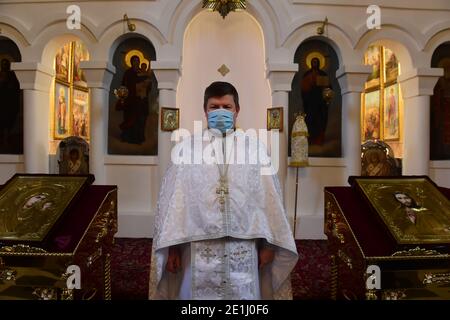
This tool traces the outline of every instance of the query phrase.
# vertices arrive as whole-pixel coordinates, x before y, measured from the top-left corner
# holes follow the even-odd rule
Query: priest
[[[240,109],[238,93],[232,84],[224,82],[213,82],[204,92],[204,110],[209,127],[201,137],[189,137],[180,142],[172,153],[172,162],[163,179],[156,213],[149,288],[150,299],[223,300],[291,299],[290,274],[298,259],[295,243],[283,206],[281,191],[276,173],[267,174],[263,167],[271,164],[266,151],[240,130],[234,129]],[[183,154],[182,161],[174,159],[174,154]],[[258,153],[257,161],[253,161],[255,154]]]

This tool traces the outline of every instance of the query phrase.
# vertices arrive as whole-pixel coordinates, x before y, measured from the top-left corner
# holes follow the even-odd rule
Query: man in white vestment
[[[264,173],[263,166],[271,168],[267,151],[241,130],[234,129],[240,108],[238,93],[232,84],[224,82],[214,82],[205,90],[204,109],[209,128],[200,136],[186,138],[176,146],[172,153],[172,162],[163,179],[156,213],[149,295],[151,299],[200,299],[204,300],[229,299],[251,300],[260,299],[291,299],[290,274],[298,259],[295,243],[285,212],[280,188],[276,172]],[[182,154],[183,161],[174,161],[174,154]],[[258,153],[258,161],[250,161]],[[199,154],[202,160],[197,162]]]

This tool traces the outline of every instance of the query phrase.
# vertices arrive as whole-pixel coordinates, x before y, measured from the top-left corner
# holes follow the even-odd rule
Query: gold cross
[[[223,214],[225,211],[226,197],[229,193],[228,183],[226,179],[221,177],[219,181],[219,186],[216,190],[216,194],[219,194],[218,199],[220,206],[220,210]]]

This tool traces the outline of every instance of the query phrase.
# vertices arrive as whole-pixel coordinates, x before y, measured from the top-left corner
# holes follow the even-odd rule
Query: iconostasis
[[[374,46],[369,47],[365,55],[365,64],[372,66],[372,71],[367,80],[361,103],[361,139],[363,143],[368,140],[382,140],[388,144],[392,149],[396,158],[403,158],[403,139],[402,135],[403,117],[403,101],[400,87],[396,79],[400,73],[400,64],[394,52],[383,46]]]
[[[55,76],[52,103],[50,115],[51,134],[52,140],[56,143],[50,144],[57,147],[58,141],[70,136],[77,136],[89,141],[89,116],[90,112],[89,101],[89,91],[84,73],[80,66],[80,62],[89,59],[89,53],[83,44],[78,42],[69,42],[57,51],[55,58]]]

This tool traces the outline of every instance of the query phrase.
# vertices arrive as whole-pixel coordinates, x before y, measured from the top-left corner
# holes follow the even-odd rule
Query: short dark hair
[[[232,95],[237,110],[241,109],[240,108],[239,103],[239,96],[237,91],[235,87],[231,84],[227,82],[221,82],[217,81],[219,82],[214,82],[208,86],[205,90],[204,97],[204,109],[206,112],[208,100],[213,97],[222,97],[226,95]]]

